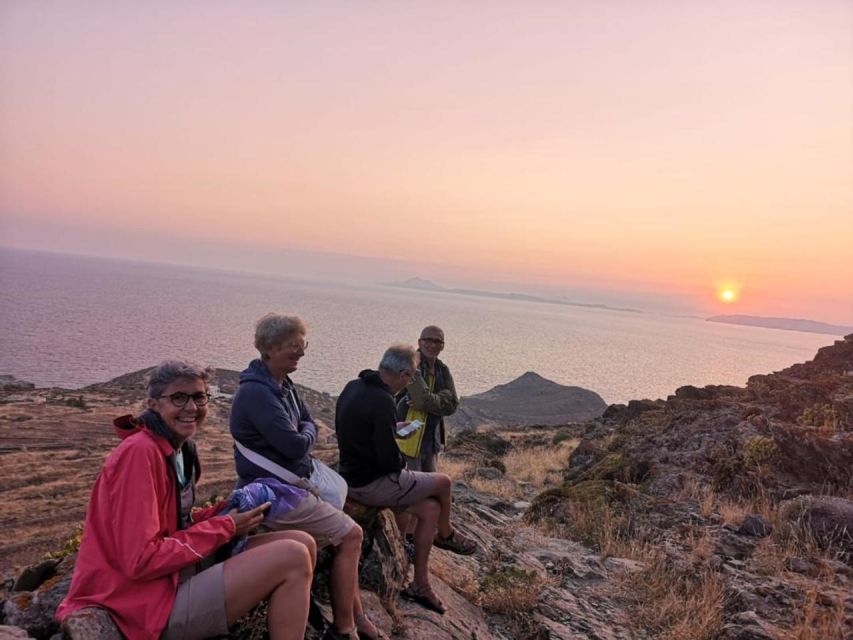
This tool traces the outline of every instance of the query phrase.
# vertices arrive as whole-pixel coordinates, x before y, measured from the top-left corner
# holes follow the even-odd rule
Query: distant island
[[[834,325],[811,320],[774,317],[767,317],[744,315],[718,315],[706,319],[706,321],[785,330],[842,336],[853,334],[853,327],[849,326]]]
[[[518,293],[508,293],[469,289],[443,287],[431,281],[416,277],[404,281],[383,283],[386,286],[471,296],[551,304],[634,313],[643,313],[639,310],[631,308],[612,307],[604,304],[575,302],[562,297],[549,297]]]

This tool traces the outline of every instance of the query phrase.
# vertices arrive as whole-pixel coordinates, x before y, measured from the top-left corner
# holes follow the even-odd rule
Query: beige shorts
[[[326,502],[309,493],[294,509],[283,514],[274,520],[268,518],[258,529],[259,533],[284,530],[299,530],[310,534],[316,542],[319,549],[329,545],[336,546],[340,545],[344,538],[356,525],[355,521],[343,512]]]
[[[383,476],[362,487],[349,487],[348,492],[349,497],[365,505],[379,507],[389,507],[398,511],[405,510],[405,507],[418,503],[434,495],[437,481],[436,474],[412,471],[405,469],[401,471]]]
[[[225,595],[223,563],[218,563],[179,583],[174,604],[166,628],[161,635],[162,640],[193,640],[228,634],[228,627],[225,606]]]

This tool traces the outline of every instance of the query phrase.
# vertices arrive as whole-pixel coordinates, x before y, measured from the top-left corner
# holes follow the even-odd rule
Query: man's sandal
[[[356,628],[359,640],[389,640],[385,634],[372,620],[366,613],[355,616]],[[372,625],[376,633],[374,636],[358,628],[361,623],[362,627],[365,621]]]
[[[472,555],[477,549],[477,545],[475,541],[454,530],[449,536],[443,538],[437,534],[434,538],[433,545],[441,549],[447,550],[459,555]]]
[[[445,606],[429,586],[425,587],[419,586],[412,582],[408,587],[400,592],[401,597],[414,602],[430,610],[442,615],[446,612]]]

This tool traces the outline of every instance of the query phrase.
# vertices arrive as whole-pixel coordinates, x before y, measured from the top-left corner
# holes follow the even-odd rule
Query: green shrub
[[[50,559],[60,560],[77,552],[81,543],[83,528],[82,524],[78,524],[75,528],[71,537],[67,539],[62,548],[58,551],[46,553],[46,557]]]
[[[778,446],[773,438],[769,436],[754,436],[746,441],[743,447],[743,460],[745,465],[749,468],[763,467],[771,463],[779,455],[779,450]]]
[[[824,403],[817,403],[805,409],[801,415],[797,418],[797,423],[802,426],[810,426],[822,428],[830,428],[835,429],[838,423],[836,411],[830,404]]]

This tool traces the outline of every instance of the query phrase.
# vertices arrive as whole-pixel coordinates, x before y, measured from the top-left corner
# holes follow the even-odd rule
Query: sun
[[[740,290],[738,286],[730,284],[724,284],[717,287],[717,296],[718,300],[726,304],[731,304],[737,301],[740,296]]]

